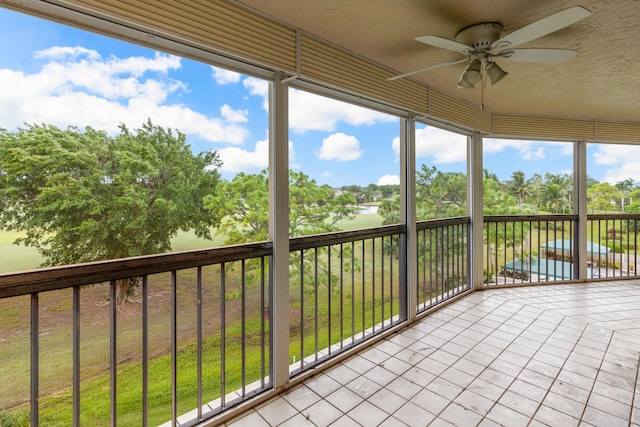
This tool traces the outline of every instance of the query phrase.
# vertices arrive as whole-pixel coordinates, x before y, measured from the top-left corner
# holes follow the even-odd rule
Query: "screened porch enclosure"
[[[630,326],[635,319],[631,303],[636,300],[639,213],[588,213],[588,149],[594,144],[637,144],[640,124],[610,117],[589,119],[496,112],[416,79],[388,81],[395,71],[333,42],[236,1],[188,2],[0,0],[2,6],[182,56],[259,79],[265,84],[268,131],[268,238],[253,242],[0,274],[0,309],[13,312],[17,320],[5,337],[18,343],[2,355],[8,365],[0,376],[15,385],[13,394],[1,396],[0,411],[27,425],[150,425],[185,426],[254,423],[265,425],[305,422],[323,425],[322,413],[348,423],[369,407],[372,424],[400,421],[414,426],[413,409],[431,421],[466,422],[486,423],[580,421],[595,423],[613,417],[637,424],[636,386],[624,387],[611,382],[628,380],[637,364],[639,338]],[[390,224],[301,236],[290,232],[291,185],[292,98],[301,94],[352,105],[387,116],[397,129],[397,164],[400,192],[394,206],[396,217]],[[573,186],[567,212],[506,215],[485,212],[484,149],[490,137],[560,142],[571,148]],[[465,171],[453,171],[464,180],[464,195],[448,214],[421,218],[420,165],[417,136],[428,127],[444,130],[463,147]],[[136,303],[120,306],[116,295],[122,282],[140,284]],[[619,402],[628,415],[612,414],[601,397],[614,386],[622,390]],[[514,408],[516,397],[534,386],[540,395],[527,409]],[[618,305],[625,307],[612,331],[601,328]],[[383,390],[402,396],[395,407],[375,392]],[[625,357],[625,372],[611,372],[611,358]],[[353,408],[331,392],[357,393]],[[600,349],[597,361],[584,359],[587,346]],[[575,414],[562,413],[562,400],[571,398]],[[305,397],[321,403],[317,412],[308,412]],[[564,350],[564,360],[552,359],[555,346]],[[605,310],[592,300],[592,294],[606,300]],[[539,304],[520,300],[522,295],[542,300]],[[54,325],[52,312],[67,320]],[[592,323],[576,320],[584,314]],[[486,355],[499,359],[495,366]]]

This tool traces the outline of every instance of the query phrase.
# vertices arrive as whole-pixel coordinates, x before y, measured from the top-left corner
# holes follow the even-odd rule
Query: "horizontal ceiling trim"
[[[164,2],[144,0],[127,0],[127,2],[112,0],[51,0],[65,6],[82,8],[86,12],[107,15],[134,25],[141,25],[152,31],[158,31],[170,37],[176,36],[183,40],[192,41],[214,48],[219,51],[239,56],[284,71],[295,71],[296,43],[296,30],[251,12],[230,2],[220,1],[185,0],[178,2]]]
[[[426,111],[428,102],[428,89],[424,86],[409,80],[398,82],[391,82],[386,79],[394,74],[389,70],[332,44],[305,33],[301,37],[299,61],[300,65],[300,77],[311,79],[322,84],[330,83],[332,87],[366,96],[379,101],[410,110]]]
[[[640,143],[640,123],[605,122],[596,122],[596,140],[604,142],[617,142],[636,143]]]
[[[530,138],[558,139],[565,140],[595,140],[595,122],[587,121],[555,118],[523,116],[493,114],[493,134],[505,136],[507,135]]]
[[[486,133],[491,132],[491,114],[470,103],[453,97],[431,88],[429,102],[429,113],[430,117],[454,123],[459,125]]]

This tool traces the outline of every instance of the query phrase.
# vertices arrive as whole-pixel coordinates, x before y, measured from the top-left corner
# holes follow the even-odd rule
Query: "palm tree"
[[[531,196],[533,188],[532,182],[526,178],[524,172],[520,171],[513,172],[511,180],[507,181],[506,186],[506,191],[511,195],[518,199],[518,204],[521,205],[525,203],[527,197]]]
[[[539,187],[538,198],[538,205],[548,211],[554,213],[562,213],[571,208],[571,202],[569,199],[570,194],[560,183],[547,181]]]

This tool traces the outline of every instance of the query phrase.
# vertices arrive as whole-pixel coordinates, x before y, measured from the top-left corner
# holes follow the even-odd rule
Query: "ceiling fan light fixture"
[[[464,72],[462,76],[462,80],[471,85],[480,82],[482,79],[481,68],[482,66],[479,60],[473,60],[469,65]]]
[[[458,88],[474,89],[475,87],[475,85],[471,83],[469,83],[465,80],[462,78],[459,79],[457,86],[458,84]]]
[[[494,62],[487,63],[486,70],[487,74],[491,81],[491,84],[494,85],[509,74],[506,72]]]

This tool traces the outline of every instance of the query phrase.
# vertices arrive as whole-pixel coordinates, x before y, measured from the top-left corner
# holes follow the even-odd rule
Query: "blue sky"
[[[268,124],[267,99],[268,85],[265,81],[54,23],[0,8],[0,39],[4,41],[0,51],[0,127],[12,130],[26,123],[49,123],[63,128],[72,125],[80,127],[89,126],[116,134],[119,123],[124,123],[130,128],[138,128],[149,116],[156,125],[182,130],[195,152],[217,150],[223,161],[222,173],[225,178],[232,178],[237,172],[254,173],[267,167],[268,154],[267,139]],[[290,89],[290,168],[305,172],[320,183],[335,186],[397,183],[400,170],[398,157],[399,121],[396,117],[297,90]],[[528,177],[536,173],[570,173],[572,166],[572,145],[567,143],[549,143],[515,140],[484,140],[484,167],[495,173],[503,180],[509,179],[513,171],[522,170]],[[464,172],[466,168],[465,137],[419,123],[416,132],[416,151],[419,164],[435,165],[439,170]],[[626,145],[591,145],[588,150],[588,175],[615,183],[628,177],[640,182],[640,149]]]

